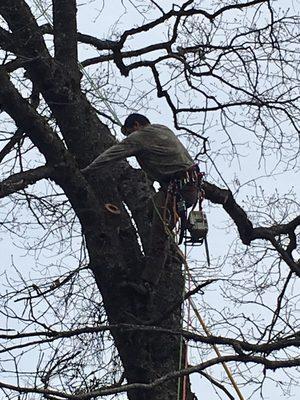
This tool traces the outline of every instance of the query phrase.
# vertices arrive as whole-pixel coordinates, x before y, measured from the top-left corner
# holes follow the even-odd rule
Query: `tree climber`
[[[191,177],[197,167],[186,149],[173,132],[164,125],[153,124],[143,115],[135,113],[127,117],[121,131],[126,136],[124,140],[108,149],[96,158],[92,163],[82,170],[83,174],[96,170],[113,162],[134,155],[149,179],[160,182],[160,188],[153,198],[153,213],[148,252],[144,268],[141,275],[141,282],[137,284],[132,283],[132,287],[142,294],[148,294],[158,282],[166,260],[169,246],[169,236],[166,229],[166,223],[163,217],[169,214],[168,226],[170,231],[174,228],[173,205],[168,200],[168,189],[170,181],[175,178],[181,182],[180,189],[180,196],[188,208],[197,202],[198,194],[197,185],[193,184]]]

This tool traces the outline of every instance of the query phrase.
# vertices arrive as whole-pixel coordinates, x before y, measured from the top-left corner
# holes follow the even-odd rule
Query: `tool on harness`
[[[210,260],[208,244],[207,240],[208,226],[207,217],[202,208],[199,211],[193,210],[190,213],[187,222],[187,229],[190,234],[189,238],[186,234],[184,243],[186,246],[190,244],[191,246],[198,245],[202,245],[204,242],[207,261],[208,266],[210,266]]]
[[[208,229],[207,219],[205,214],[202,209],[202,203],[204,195],[202,184],[204,174],[200,172],[198,165],[194,165],[179,178],[175,180],[175,185],[173,184],[177,201],[177,208],[180,219],[180,227],[179,244],[181,244],[185,238],[185,243],[198,244],[202,244],[207,235]],[[183,198],[183,193],[189,190],[195,191],[197,192],[196,199],[193,204],[187,205]],[[188,206],[193,208],[192,209],[187,218],[187,210]],[[199,212],[194,209],[199,202]],[[189,236],[186,234],[189,233]]]
[[[205,238],[206,238],[208,231],[208,226],[206,214],[201,210],[192,210],[189,214],[189,216],[187,220],[187,229],[190,234],[190,237],[191,243],[202,243]]]
[[[176,204],[176,212],[180,222],[179,239],[178,244],[193,245],[191,246],[205,244],[205,247],[208,264],[210,266],[210,261],[207,240],[208,227],[207,218],[202,208],[202,202],[204,198],[203,179],[204,174],[200,172],[198,165],[194,165],[188,170],[173,178],[169,184],[168,193],[174,200]],[[187,197],[186,195],[189,190],[198,192],[194,203],[187,203],[183,196]],[[193,207],[188,216],[187,213],[187,209]],[[198,204],[199,206],[199,210],[194,210]]]

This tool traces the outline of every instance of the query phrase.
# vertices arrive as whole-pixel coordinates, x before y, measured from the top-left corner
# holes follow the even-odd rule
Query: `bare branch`
[[[78,42],[79,42],[92,45],[94,47],[98,50],[102,51],[103,50],[113,50],[118,44],[118,42],[110,40],[102,40],[90,35],[85,34],[78,32],[77,34],[77,38]],[[40,29],[43,34],[52,34],[54,33],[53,28],[50,24],[47,24],[40,26]]]
[[[14,51],[16,51],[26,57],[35,59],[38,56],[41,60],[43,57],[48,58],[49,54],[41,33],[28,5],[22,0],[2,0],[0,6],[0,13],[7,22],[13,33],[8,36],[2,28],[1,35],[6,42],[12,43]]]
[[[0,93],[0,103],[5,111],[13,118],[17,126],[25,132],[26,132],[34,144],[38,147],[42,154],[46,157],[47,161],[56,164],[61,163],[63,159],[62,157],[66,150],[58,136],[50,129],[45,120],[41,117],[37,113],[18,92],[10,81],[6,71],[0,69],[0,83],[2,89]]]
[[[124,385],[117,387],[96,390],[85,394],[78,394],[74,395],[55,390],[24,387],[7,384],[3,382],[0,382],[0,388],[9,389],[21,393],[34,393],[43,394],[49,396],[54,396],[58,398],[74,400],[88,400],[100,396],[105,396],[125,392],[136,389],[150,390],[162,384],[171,379],[177,378],[202,371],[212,366],[233,361],[248,363],[256,363],[262,365],[266,369],[274,370],[285,367],[290,368],[295,367],[300,365],[300,360],[296,359],[288,361],[270,361],[263,357],[227,355],[229,356],[218,357],[207,361],[192,367],[190,367],[177,371],[171,372],[159,378],[148,384],[139,383],[135,383]]]
[[[50,177],[52,172],[53,172],[53,168],[47,166],[38,167],[24,172],[17,173],[11,176],[0,183],[0,198],[2,198],[21,190],[39,181],[39,180],[46,179]]]
[[[0,163],[2,162],[5,156],[9,154],[13,147],[21,140],[24,135],[24,131],[23,133],[22,129],[17,129],[17,130],[13,136],[9,141],[3,148],[0,152]]]
[[[299,346],[300,342],[300,337],[299,332],[286,338],[280,338],[271,342],[259,343],[254,343],[226,337],[210,335],[203,335],[189,331],[183,330],[174,330],[157,326],[129,324],[121,324],[116,324],[96,326],[88,326],[72,330],[63,331],[59,332],[49,328],[47,331],[33,332],[10,334],[0,334],[0,339],[10,340],[8,341],[18,340],[24,338],[38,338],[36,340],[4,347],[0,352],[3,353],[16,349],[29,347],[57,340],[63,338],[77,337],[79,335],[92,334],[109,331],[114,332],[145,332],[157,335],[164,334],[174,336],[182,336],[186,339],[195,342],[203,343],[211,345],[222,345],[232,347],[239,356],[246,356],[246,353],[255,354],[260,353],[263,355],[269,355],[280,350],[286,349]]]

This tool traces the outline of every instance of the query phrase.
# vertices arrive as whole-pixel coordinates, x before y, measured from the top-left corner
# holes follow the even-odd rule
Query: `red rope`
[[[192,326],[191,315],[191,305],[189,301],[187,304],[187,331],[189,331],[191,326]],[[183,381],[183,400],[187,400],[187,390],[188,392],[187,382],[188,376],[184,376]],[[188,355],[188,342],[186,342],[185,345],[185,359],[184,368],[187,368],[189,363]],[[187,290],[190,291],[191,289],[191,281],[190,274],[188,274],[188,286]],[[186,261],[187,255],[187,247],[185,244],[185,251],[184,256]]]

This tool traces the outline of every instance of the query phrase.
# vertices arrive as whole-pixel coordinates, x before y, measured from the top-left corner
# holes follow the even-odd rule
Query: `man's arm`
[[[141,149],[139,145],[133,138],[128,137],[119,143],[111,147],[98,156],[94,161],[85,168],[81,170],[84,173],[94,170],[96,170],[112,162],[120,160],[137,154]]]

